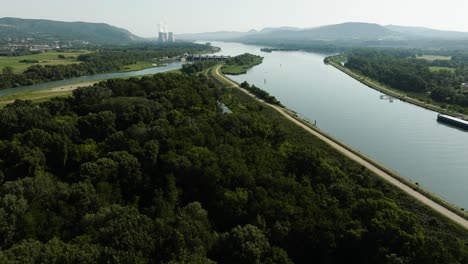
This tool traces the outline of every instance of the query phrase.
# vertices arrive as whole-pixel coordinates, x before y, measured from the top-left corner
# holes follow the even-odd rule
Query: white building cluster
[[[158,41],[161,42],[175,42],[175,38],[173,32],[169,32],[168,29],[168,25],[164,23],[161,22],[159,25],[159,34]]]

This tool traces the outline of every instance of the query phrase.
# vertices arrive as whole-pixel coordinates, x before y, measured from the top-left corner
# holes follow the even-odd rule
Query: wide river
[[[236,55],[247,53],[257,54],[264,57],[264,63],[250,70],[246,75],[228,77],[238,82],[247,81],[267,91],[281,101],[284,105],[310,120],[315,121],[320,129],[381,163],[405,177],[451,202],[466,209],[468,208],[468,133],[436,122],[437,113],[397,100],[391,101],[379,98],[383,94],[366,86],[331,66],[322,63],[326,55],[302,52],[281,52],[265,53],[260,51],[261,47],[236,43],[210,42],[215,46],[221,47],[222,55]]]

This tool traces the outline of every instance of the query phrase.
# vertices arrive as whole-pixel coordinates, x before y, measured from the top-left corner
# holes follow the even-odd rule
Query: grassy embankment
[[[11,103],[12,103],[16,100],[29,100],[35,103],[40,103],[55,97],[64,97],[71,96],[74,90],[80,87],[90,86],[101,81],[106,81],[104,80],[99,80],[97,81],[91,81],[93,82],[86,81],[68,85],[50,88],[43,90],[27,92],[23,92],[4,96],[0,96],[0,109]],[[131,77],[125,77],[122,79],[133,78],[141,78],[145,76],[151,76],[154,74],[149,74],[145,75]],[[177,69],[166,72],[167,73],[173,73],[182,74],[180,70]]]
[[[454,68],[446,67],[432,66],[428,68],[430,69],[429,70],[433,72],[440,71],[444,70],[452,72],[454,72],[457,70]]]
[[[0,96],[0,109],[11,103],[12,103],[16,100],[29,100],[35,103],[40,103],[56,97],[66,97],[72,95],[73,90],[78,89],[76,88],[90,86],[99,81],[94,82],[83,82],[57,87],[36,91],[15,93],[10,95]]]
[[[335,56],[331,56],[326,58],[326,62],[358,81],[371,88],[401,100],[430,110],[449,115],[459,117],[464,119],[468,119],[467,115],[458,111],[451,109],[451,106],[443,103],[434,102],[433,100],[429,98],[427,94],[423,93],[408,92],[404,92],[388,86],[349,69],[341,65],[341,63],[344,59],[344,55],[339,55]],[[456,108],[461,108],[458,106],[452,106]],[[466,113],[468,109],[464,108]]]
[[[468,220],[468,214],[465,210],[454,205],[433,193],[425,189],[420,187],[418,183],[415,183],[393,171],[376,161],[329,135],[308,122],[308,121],[301,118],[293,111],[285,108],[285,112],[308,127],[319,133],[329,139],[366,161],[378,168],[402,183],[456,214]],[[237,88],[233,88],[231,83],[216,75],[215,71],[212,69],[208,72],[208,76],[215,80],[220,85],[224,86],[228,91],[224,96],[223,101],[231,110],[240,109],[247,109],[243,104],[239,103],[239,98],[244,98],[241,100],[248,101],[246,100],[254,101],[251,97],[247,96],[241,92]],[[392,188],[401,195],[396,196],[399,203],[404,204],[412,211],[416,210],[418,214],[430,215],[433,217],[438,216],[440,219],[440,214],[419,202],[415,203],[416,200],[397,188]],[[272,109],[268,107],[268,112],[271,118],[280,118],[292,128],[294,127],[296,131],[306,132],[301,129],[297,129],[297,126],[290,122]],[[329,146],[322,142],[321,143],[323,148],[326,148],[329,153],[333,156],[340,155],[342,159],[346,159],[349,163],[351,160],[340,154]],[[315,140],[320,140],[309,134],[307,135]],[[453,224],[447,218],[446,223]],[[389,185],[389,183],[384,183]]]
[[[159,65],[155,66],[151,63],[147,62],[138,62],[135,64],[127,65],[122,67],[121,70],[121,72],[126,72],[137,71],[146,69],[155,67],[159,67],[163,65]]]
[[[56,97],[64,97],[69,96],[72,94],[72,90],[56,91],[54,91],[50,89],[46,90],[33,92],[18,93],[18,94],[4,96],[0,97],[0,109],[5,107],[7,105],[12,103],[17,100],[29,100],[35,103],[40,103]]]
[[[22,56],[0,56],[0,70],[8,66],[13,68],[13,73],[18,74],[23,72],[29,67],[35,65],[66,65],[80,63],[76,58],[80,55],[90,53],[90,51],[84,51],[68,52],[44,52],[40,54],[34,54]],[[24,60],[34,60],[39,61],[36,63],[20,62]],[[60,55],[64,56],[66,58],[59,58]]]
[[[263,57],[258,56],[250,54],[243,54],[227,61],[226,62],[222,69],[222,73],[224,74],[235,75],[239,75],[247,73],[248,70],[262,63],[263,61]]]
[[[450,56],[446,56],[434,55],[430,55],[424,54],[426,55],[418,56],[417,57],[418,59],[422,59],[430,61],[439,60],[450,60],[453,58]]]
[[[76,64],[81,62],[76,58],[80,55],[91,53],[93,51],[81,50],[83,51],[67,52],[54,52],[50,51],[44,52],[40,54],[36,54],[21,56],[0,56],[0,70],[8,66],[13,68],[13,73],[18,74],[22,73],[29,67],[36,65],[63,65]],[[149,68],[155,67],[152,63],[145,61],[140,61],[134,64],[124,66],[121,68],[121,72],[125,72],[143,70]],[[20,62],[24,60],[33,61],[39,61],[37,62]],[[63,56],[65,58],[59,58],[59,56]],[[161,64],[157,66],[164,66]]]

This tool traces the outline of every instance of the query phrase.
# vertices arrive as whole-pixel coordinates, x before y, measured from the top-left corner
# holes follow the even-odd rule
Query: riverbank
[[[123,66],[119,72],[127,72],[144,70],[149,68],[158,67],[162,67],[166,65],[167,64],[158,64],[147,62],[137,62],[137,63],[129,65]]]
[[[456,117],[468,120],[468,116],[457,112],[448,110],[441,107],[437,105],[428,103],[420,100],[398,90],[391,88],[379,83],[376,81],[367,77],[357,73],[345,67],[338,64],[328,57],[325,60],[328,64],[334,67],[344,73],[360,82],[365,85],[373,89],[400,100],[429,110]]]
[[[298,117],[296,113],[288,109],[269,104],[255,97],[245,90],[240,88],[239,84],[229,79],[220,73],[220,66],[216,66],[210,73],[218,82],[223,84],[227,87],[240,89],[244,93],[268,106],[272,108],[286,118],[313,135],[317,137],[347,157],[364,166],[375,174],[405,193],[414,198],[433,210],[457,223],[468,230],[468,214],[460,208],[455,206],[427,190],[423,189],[416,183],[414,183],[389,169],[356,150],[325,133],[306,121]]]
[[[29,100],[35,103],[39,103],[50,99],[56,97],[63,97],[70,96],[73,92],[75,90],[81,87],[85,87],[94,85],[100,81],[94,81],[92,82],[84,82],[73,84],[56,87],[43,90],[28,92],[17,93],[15,94],[3,96],[0,97],[0,109],[11,103],[12,103],[16,100]]]
[[[35,103],[40,103],[49,99],[57,97],[64,97],[72,95],[73,91],[81,87],[91,86],[102,81],[113,79],[141,78],[147,76],[151,76],[154,74],[146,74],[144,75],[115,78],[95,80],[96,81],[85,81],[64,85],[52,87],[45,89],[33,91],[20,92],[8,95],[0,96],[0,109],[5,107],[7,105],[12,103],[16,100],[29,100]],[[179,69],[173,69],[163,73],[181,73]]]

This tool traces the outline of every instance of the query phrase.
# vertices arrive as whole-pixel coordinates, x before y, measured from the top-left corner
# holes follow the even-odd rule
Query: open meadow
[[[47,51],[39,54],[34,54],[22,56],[0,56],[0,70],[8,66],[12,67],[15,74],[18,74],[23,72],[29,67],[33,65],[65,65],[79,63],[77,59],[79,55],[90,53],[89,51],[60,52],[51,51]],[[30,62],[20,62],[25,60]],[[61,55],[62,59],[58,57]],[[31,62],[36,61],[38,62]]]
[[[439,60],[451,60],[452,57],[450,56],[431,55],[423,55],[416,58],[421,59],[422,59],[430,61]]]

